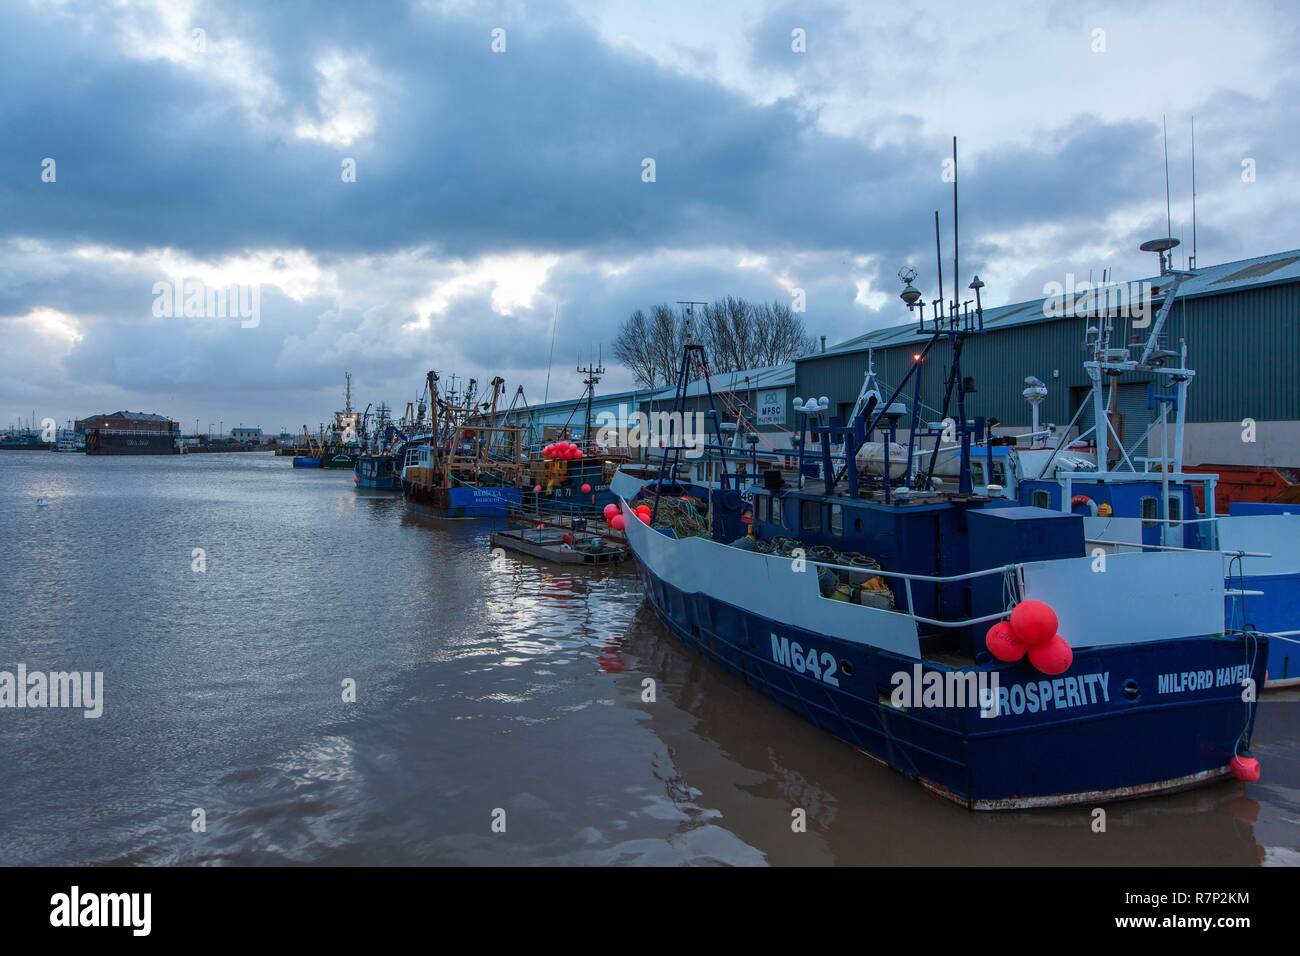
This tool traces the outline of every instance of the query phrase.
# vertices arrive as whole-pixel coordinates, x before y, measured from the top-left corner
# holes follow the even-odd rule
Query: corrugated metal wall
[[[1300,283],[1289,283],[1191,299],[1176,303],[1166,328],[1165,344],[1176,350],[1180,336],[1187,339],[1190,366],[1198,372],[1189,394],[1188,422],[1239,421],[1247,416],[1261,421],[1300,419]],[[1028,426],[1031,412],[1022,397],[1025,375],[1036,375],[1046,383],[1050,392],[1042,407],[1042,421],[1065,425],[1075,408],[1070,389],[1088,387],[1082,344],[1089,319],[1067,318],[1008,327],[968,338],[962,355],[962,373],[975,379],[976,393],[968,397],[968,415],[992,415],[1007,425]],[[795,394],[802,397],[826,395],[833,406],[856,399],[867,365],[866,351],[839,355],[814,356],[798,361]],[[917,339],[875,351],[877,375],[892,388],[901,380],[922,344]],[[942,404],[943,370],[949,360],[949,347],[944,342],[931,351],[921,402],[936,411]],[[1116,341],[1126,341],[1131,331],[1117,322]],[[910,382],[903,398],[910,410],[912,389]],[[1125,384],[1141,384],[1142,376],[1125,377]]]
[[[733,397],[731,392],[715,391],[715,403],[722,422],[735,421],[735,416],[732,411],[732,404],[745,409],[747,417],[757,416],[755,404],[760,393],[772,391],[783,391],[785,404],[784,421],[780,423],[759,425],[757,430],[762,433],[787,433],[797,431],[798,422],[793,409],[794,388],[790,386],[767,386],[739,392]],[[644,400],[639,404],[643,412],[669,412],[675,402],[671,395],[652,402]],[[692,396],[687,399],[686,407],[689,412],[706,412],[710,406],[707,396]]]

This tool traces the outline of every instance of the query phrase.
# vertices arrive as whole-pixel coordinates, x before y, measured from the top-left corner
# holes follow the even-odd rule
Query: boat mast
[[[583,440],[589,450],[592,444],[591,427],[593,412],[594,390],[601,377],[607,371],[603,365],[603,357],[599,349],[597,360],[594,364],[589,361],[587,367],[579,366],[575,370],[584,375],[586,401]]]

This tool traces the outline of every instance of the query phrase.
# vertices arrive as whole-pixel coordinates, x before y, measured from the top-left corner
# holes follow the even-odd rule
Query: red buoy
[[[1073,660],[1072,649],[1066,640],[1058,634],[1053,636],[1049,641],[1028,647],[1028,654],[1031,664],[1042,673],[1051,676],[1062,674],[1070,668]]]
[[[581,490],[583,494],[588,494],[591,492],[591,488],[590,484],[585,483],[581,486]]]
[[[1261,775],[1261,766],[1258,758],[1240,755],[1235,755],[1229,763],[1232,774],[1235,778],[1244,782],[1254,782],[1259,780]]]
[[[1005,621],[999,621],[987,630],[985,641],[986,647],[996,660],[1008,663],[1017,661],[1024,657],[1027,651],[1026,645],[1019,641],[1010,627]]]
[[[612,503],[606,505],[603,511],[603,516],[608,523],[615,515],[619,513],[619,509],[617,505]]]
[[[1017,638],[1023,643],[1031,646],[1044,644],[1049,641],[1056,635],[1059,624],[1057,616],[1051,607],[1042,601],[1027,600],[1021,602],[1012,610],[1009,623]]]

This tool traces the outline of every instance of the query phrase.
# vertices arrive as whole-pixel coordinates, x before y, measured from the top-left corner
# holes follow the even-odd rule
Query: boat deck
[[[494,532],[490,540],[491,546],[504,548],[554,563],[593,565],[618,563],[626,557],[626,549],[620,546],[608,544],[601,535],[567,532],[575,541],[571,545],[564,541],[566,532],[556,529],[527,530],[527,529]]]

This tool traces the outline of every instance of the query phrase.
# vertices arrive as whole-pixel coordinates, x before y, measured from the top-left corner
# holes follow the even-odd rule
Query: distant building
[[[260,444],[262,440],[262,429],[259,427],[247,427],[239,426],[231,429],[231,438],[237,442],[248,444]]]
[[[140,412],[120,411],[114,413],[92,416],[75,422],[75,432],[86,436],[86,454],[122,455],[127,454],[175,454],[178,450],[180,424],[160,415]]]

